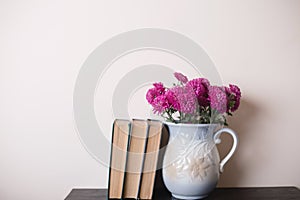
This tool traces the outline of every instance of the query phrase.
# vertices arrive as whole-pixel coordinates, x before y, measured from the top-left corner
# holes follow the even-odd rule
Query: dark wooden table
[[[213,191],[205,200],[300,200],[300,190],[295,187],[271,187],[261,188],[218,188]],[[64,200],[107,200],[107,189],[73,189],[70,193]],[[153,200],[171,200],[172,198],[169,192],[165,190],[155,190]]]

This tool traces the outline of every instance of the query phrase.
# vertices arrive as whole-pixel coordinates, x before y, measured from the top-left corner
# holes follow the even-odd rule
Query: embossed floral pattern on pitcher
[[[219,178],[219,172],[223,170],[223,166],[233,153],[235,150],[237,142],[237,138],[233,131],[229,129],[222,129],[214,133],[219,126],[215,124],[177,124],[167,123],[170,135],[169,143],[165,155],[164,160],[163,177],[165,184],[174,197],[181,199],[201,199],[208,195],[215,187]],[[220,163],[219,154],[215,144],[220,141],[219,136],[222,132],[226,132],[232,135],[234,139],[233,147],[228,156]]]

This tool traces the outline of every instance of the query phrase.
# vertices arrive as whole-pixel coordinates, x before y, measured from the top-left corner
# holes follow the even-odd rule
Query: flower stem
[[[169,112],[170,111],[166,111],[167,114],[170,121],[174,123],[175,123],[175,121],[172,116]]]

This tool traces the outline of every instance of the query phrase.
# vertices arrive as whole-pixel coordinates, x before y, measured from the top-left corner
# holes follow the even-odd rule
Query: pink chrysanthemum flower
[[[167,90],[165,94],[166,98],[167,98],[171,108],[173,108],[175,110],[180,110],[180,103],[179,103],[175,94],[172,89],[171,90]]]
[[[232,112],[236,111],[238,108],[240,104],[241,94],[241,92],[238,86],[230,84],[229,87],[230,88],[226,87],[225,86],[226,95],[227,93],[228,101],[227,112],[231,111]]]
[[[146,98],[148,102],[152,105],[154,101],[158,96],[162,95],[165,91],[165,89],[162,83],[155,83],[153,84],[154,88],[149,89],[146,95]]]
[[[161,82],[157,83],[154,83],[153,85],[158,92],[163,93],[165,90],[165,88]]]
[[[195,95],[194,94],[193,90],[190,86],[180,87],[177,86],[177,87],[172,88],[171,90],[176,98],[176,102],[178,102],[179,109],[177,110],[179,111],[188,114],[195,112],[196,107],[197,103],[197,99]]]
[[[187,85],[191,86],[198,100],[199,106],[204,106],[204,107],[209,105],[209,102],[208,89],[210,85],[209,81],[207,79],[203,78],[198,78],[188,81]]]
[[[154,113],[160,114],[164,112],[164,111],[170,107],[170,105],[166,96],[166,95],[163,94],[155,98],[152,104]]]
[[[185,84],[186,83],[188,82],[188,78],[184,75],[182,73],[176,72],[175,71],[174,75],[177,80]]]
[[[224,89],[222,87],[214,86],[210,86],[209,89],[209,95],[211,108],[216,110],[221,114],[225,113],[227,110],[227,96]]]

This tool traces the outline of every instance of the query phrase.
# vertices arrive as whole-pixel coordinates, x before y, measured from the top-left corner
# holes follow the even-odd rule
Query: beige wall
[[[39,199],[44,194],[44,200],[61,199],[74,187],[107,187],[107,169],[94,160],[81,145],[74,127],[72,101],[73,87],[80,67],[91,51],[108,38],[125,31],[143,27],[154,27],[171,29],[186,35],[201,45],[215,62],[224,83],[236,83],[241,87],[243,98],[240,109],[230,121],[230,127],[238,132],[240,139],[238,151],[226,166],[220,181],[220,186],[271,186],[292,185],[300,187],[300,169],[299,142],[300,84],[299,80],[300,66],[300,0],[260,0],[178,1],[171,0],[165,1],[55,1],[51,0],[37,1],[20,1],[0,1],[0,122],[0,200],[27,200]],[[228,146],[223,145],[221,150],[223,156]],[[230,143],[229,139],[225,137],[223,142]]]
[[[219,10],[220,14],[218,24],[223,24],[223,28],[218,28],[219,35],[213,45],[209,47],[212,56],[224,81],[229,82],[235,81],[242,87],[243,97],[240,109],[230,121],[230,127],[238,132],[240,139],[240,143],[237,153],[228,165],[220,181],[220,186],[256,186],[293,185],[300,187],[300,168],[299,143],[300,135],[298,130],[300,106],[300,84],[298,76],[300,72],[300,1],[261,1],[261,3],[251,3],[243,3],[227,5]]]

